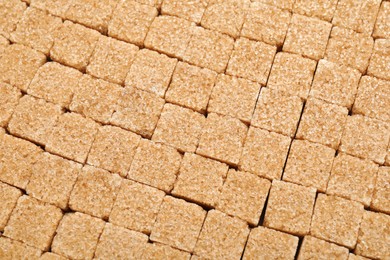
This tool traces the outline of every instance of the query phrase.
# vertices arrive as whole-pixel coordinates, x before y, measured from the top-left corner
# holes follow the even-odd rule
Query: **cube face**
[[[334,163],[333,163],[331,175],[328,184],[327,193],[336,195],[363,203],[365,206],[369,206],[372,197],[378,170],[378,165],[368,160],[364,160],[341,153],[335,158]]]
[[[122,176],[126,176],[130,168],[131,163],[133,159],[140,140],[140,136],[120,128],[109,126],[100,127],[88,155],[87,163],[94,166],[113,172],[118,173]]]
[[[22,95],[21,91],[15,87],[5,83],[0,83],[0,125],[1,127],[5,127],[8,123],[15,109],[18,104],[19,100]]]
[[[294,8],[293,9],[294,13],[299,13],[299,14],[308,16],[312,17],[316,17],[322,20],[326,21],[331,22],[332,19],[334,15],[338,1],[339,0],[321,0],[317,1],[311,0],[296,0],[294,4]]]
[[[324,60],[320,60],[318,64],[310,93],[310,96],[338,105],[343,106],[350,108],[354,102],[361,74],[358,70],[354,69],[348,67]]]
[[[263,227],[262,226],[252,229],[247,242],[243,259],[252,259],[257,257],[261,257],[273,259],[294,259],[296,252],[298,244],[298,237]]]
[[[57,229],[51,248],[52,252],[62,255],[69,258],[78,259],[92,259],[100,236],[103,230],[105,223],[103,220],[96,218],[90,216],[82,213],[77,212],[75,213],[69,213],[64,216]]]
[[[13,0],[9,1],[2,1],[0,8],[0,18],[1,16],[0,25],[0,34],[6,36],[4,37],[9,38],[11,31],[12,33],[15,29],[17,24],[22,17],[24,12],[27,7],[27,5],[21,1],[19,0]]]
[[[317,60],[321,59],[324,55],[332,25],[330,23],[314,18],[307,17],[297,14],[292,15],[291,23],[283,47],[283,51],[295,53],[312,59]]]
[[[230,257],[236,259],[240,258],[244,249],[249,231],[248,225],[243,221],[237,218],[231,217],[223,213],[216,210],[212,210],[208,212],[195,248],[194,253],[202,258],[213,259],[220,258],[225,259]],[[218,232],[214,231],[218,230]]]
[[[389,143],[390,133],[388,123],[366,117],[359,115],[348,116],[344,133],[342,137],[339,149],[341,151],[358,157],[372,160],[379,164],[383,164],[385,161],[387,147]]]
[[[252,2],[261,2],[270,5],[275,6],[279,8],[284,9],[291,11],[292,11],[295,0],[255,0]]]
[[[296,235],[305,235],[309,233],[311,220],[316,194],[316,189],[285,182],[274,180],[269,195],[264,222],[264,226],[282,231]]]
[[[191,256],[190,253],[179,250],[169,246],[158,243],[148,243],[144,248],[142,256],[145,259],[157,259],[163,257],[167,257],[167,259],[185,259],[189,260]]]
[[[257,83],[252,82],[248,80],[228,75],[221,74],[218,75],[216,83],[211,94],[207,110],[209,112],[213,112],[237,118],[246,122],[250,122],[256,103],[257,98],[259,94],[261,86]]]
[[[373,34],[373,37],[378,38],[390,38],[390,3],[385,1],[383,1],[380,7],[376,21]]]
[[[4,231],[4,227],[5,227],[11,215],[13,209],[15,208],[17,201],[22,194],[22,192],[18,189],[14,187],[1,182],[0,185],[0,197],[2,202],[0,205],[0,231]]]
[[[378,175],[375,186],[371,203],[370,208],[372,208],[378,211],[383,212],[387,214],[389,214],[390,210],[390,201],[386,198],[389,198],[390,194],[390,188],[389,190],[390,180],[390,167],[380,167],[378,173]]]
[[[161,7],[161,10],[162,14],[166,14],[180,17],[191,21],[199,24],[201,20],[208,3],[208,0],[196,0],[192,2],[190,2],[179,0],[166,0],[168,1],[163,1],[163,3]]]
[[[290,138],[279,134],[256,128],[250,127],[245,143],[239,165],[240,170],[251,172],[261,177],[264,177],[270,179],[279,179],[281,178],[284,165],[287,158],[287,155],[291,140]]]
[[[348,259],[349,252],[347,248],[339,246],[335,244],[327,242],[323,240],[318,239],[312,236],[305,236],[300,250],[299,252],[298,259],[309,259],[313,258],[328,259]]]
[[[111,211],[122,180],[119,175],[110,173],[101,169],[89,166],[84,166],[80,174],[72,191],[69,202],[69,207],[73,210],[82,212],[94,216],[105,219],[107,219]]]
[[[340,141],[346,122],[348,114],[347,108],[327,103],[317,99],[312,98],[307,100],[299,126],[296,137],[300,139],[304,139],[313,142],[319,143],[325,145],[334,149],[338,148]]]
[[[299,184],[305,186],[315,188],[321,192],[325,192],[327,187],[328,182],[335,154],[335,150],[331,148],[318,144],[303,140],[294,140],[292,143],[283,175],[283,180]]]
[[[53,15],[58,16],[62,18],[65,18],[65,14],[68,9],[70,5],[72,0],[33,0],[30,5],[31,6],[48,12]]]
[[[150,240],[170,245],[181,250],[192,252],[200,232],[206,213],[201,207],[195,204],[189,203],[183,200],[167,196],[165,197],[150,236]]]
[[[364,212],[364,206],[360,203],[348,200],[333,196],[329,196],[324,194],[319,194],[316,201],[310,231],[312,235],[318,238],[339,244],[347,247],[351,249],[355,248],[356,243],[361,220]]]
[[[172,191],[173,195],[181,197],[199,204],[214,207],[218,199],[219,193],[222,188],[223,183],[226,177],[228,169],[228,165],[194,154],[186,153],[183,158],[177,180]],[[203,181],[207,179],[207,182]]]
[[[209,113],[200,139],[198,148],[196,152],[198,154],[218,160],[233,165],[237,165],[239,161],[248,129],[246,125],[237,119],[226,116],[221,116],[214,113]]]
[[[279,90],[286,93],[290,95],[295,95],[305,99],[308,97],[316,67],[316,62],[310,59],[302,57],[300,55],[283,52],[278,52],[275,57],[267,84],[268,88]]]
[[[258,82],[264,85],[266,84],[271,67],[276,51],[276,47],[260,42],[248,40],[244,38],[239,38],[235,43],[234,49],[229,62],[227,69],[227,73],[232,75],[242,77],[254,81]]]
[[[42,250],[48,250],[51,242],[56,230],[57,226],[63,215],[60,209],[36,200],[27,196],[23,196],[19,198],[15,208],[4,230],[4,235],[13,239],[21,241],[26,244]]]
[[[174,148],[161,144],[142,139],[140,142],[135,155],[129,172],[127,178],[152,186],[167,192],[170,192],[172,189],[178,173],[182,158],[179,152]]]
[[[292,137],[294,137],[296,131],[303,107],[303,101],[298,97],[285,95],[284,93],[267,88],[262,88],[256,107],[255,111],[252,118],[251,125]]]
[[[370,61],[368,69],[367,74],[370,75],[387,80],[390,80],[390,75],[389,77],[390,69],[389,70],[390,62],[390,51],[388,50],[390,47],[390,39],[376,39],[375,42],[373,53],[370,59]]]
[[[109,221],[114,224],[120,226],[133,230],[149,234],[151,231],[164,198],[165,194],[164,192],[151,187],[128,180],[125,180],[121,186],[110,216]]]
[[[257,226],[271,185],[270,181],[258,177],[250,173],[232,170],[229,170],[227,178],[222,188],[216,208],[221,211],[245,220],[252,225]]]
[[[18,241],[7,238],[3,236],[1,237],[0,238],[0,249],[2,253],[1,257],[11,259],[41,259],[40,257],[42,253],[41,250],[29,246],[25,244]]]
[[[32,168],[32,174],[26,190],[29,195],[37,199],[54,205],[62,209],[67,209],[69,198],[77,178],[81,171],[82,165],[48,153],[43,153],[39,158]]]

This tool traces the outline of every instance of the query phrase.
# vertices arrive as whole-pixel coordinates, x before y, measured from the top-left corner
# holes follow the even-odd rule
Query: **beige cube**
[[[149,186],[128,180],[124,180],[118,192],[115,203],[109,218],[109,221],[114,224],[120,226],[143,233],[150,234],[151,231],[164,198],[165,194],[164,192]]]
[[[58,227],[51,247],[51,251],[60,255],[62,255],[68,258],[77,259],[92,259],[100,236],[106,223],[103,220],[96,218],[90,216],[82,213],[77,212],[75,213],[71,213],[65,214]]]
[[[338,1],[339,0],[296,0],[294,4],[293,12],[296,13],[312,17],[316,17],[322,20],[326,21],[331,22],[332,19],[334,15]]]
[[[162,2],[161,11],[163,15],[171,15],[180,17],[194,22],[199,24],[201,20],[205,10],[208,4],[209,0],[196,0],[192,1],[178,0],[166,0]]]
[[[71,194],[69,201],[69,206],[72,210],[81,212],[104,219],[108,219],[120,187],[122,179],[119,175],[110,173],[104,170],[90,166],[84,166],[76,182]]]
[[[316,194],[316,189],[302,186],[295,184],[274,180],[272,183],[264,220],[264,226],[296,235],[302,236],[309,233],[312,215]]]
[[[260,258],[269,259],[280,259],[293,260],[295,256],[298,245],[298,237],[293,236],[285,233],[259,226],[251,230],[251,231],[248,239],[243,257],[244,260]]]
[[[5,259],[40,259],[40,257],[42,253],[42,251],[36,248],[27,245],[18,241],[7,238],[3,236],[1,237],[0,238],[0,256]]]
[[[351,249],[355,248],[356,243],[361,220],[364,212],[364,206],[360,203],[333,196],[329,196],[324,194],[319,194],[316,201],[311,225],[310,234],[318,238],[345,246]]]
[[[354,115],[348,117],[344,133],[341,139],[339,150],[346,153],[359,157],[369,159],[379,164],[384,164],[387,152],[387,147],[389,143],[390,135],[390,127],[389,123],[384,122],[359,115]]]
[[[329,147],[303,140],[294,140],[291,145],[283,176],[283,180],[286,181],[296,183],[304,186],[316,188],[318,191],[325,192],[327,187],[328,182],[335,154],[335,150]]]
[[[344,247],[318,239],[312,236],[305,236],[301,247],[298,256],[298,260],[311,259],[334,259],[347,260],[349,253],[348,249]]]
[[[65,18],[65,14],[69,7],[72,1],[73,0],[32,0],[30,6],[46,11],[53,15],[58,16],[62,18]]]
[[[389,52],[390,46],[390,39],[376,39],[375,42],[373,51],[368,68],[367,73],[369,75],[373,76],[387,80],[390,80],[390,50]]]
[[[196,204],[189,203],[183,200],[168,196],[164,198],[160,211],[157,216],[157,219],[152,229],[150,240],[163,243],[185,251],[192,252],[194,248],[204,221],[206,215],[206,211]]]
[[[4,230],[4,236],[20,241],[41,250],[48,250],[58,225],[63,215],[60,209],[54,206],[46,204],[28,196],[21,196],[18,200],[15,208],[12,213],[10,218]]]
[[[210,210],[207,214],[206,219],[204,223],[193,254],[200,256],[200,259],[225,259],[229,258],[234,259],[239,259],[242,255],[249,232],[248,225],[243,221],[237,218],[229,216],[217,210]]]
[[[46,252],[44,253],[43,253],[39,259],[40,260],[66,260],[69,258],[64,257],[54,253],[50,252]]]
[[[234,117],[249,123],[251,120],[252,116],[261,87],[260,84],[250,81],[249,80],[223,74],[218,75],[216,83],[212,91],[207,109],[208,112],[213,112]]]
[[[26,190],[29,195],[37,199],[54,205],[62,209],[67,209],[70,195],[76,181],[81,171],[82,165],[48,153],[43,153],[39,158],[39,160],[32,166],[32,174]]]
[[[348,107],[346,108],[351,108],[355,98],[361,76],[361,73],[357,70],[343,65],[339,65],[335,63],[324,60],[320,60],[318,64],[310,92],[310,96],[338,105]]]
[[[378,38],[385,38],[389,39],[390,37],[390,3],[386,1],[382,1],[382,3],[379,10],[378,16],[376,17],[376,21],[373,34],[373,37]]]
[[[1,127],[5,127],[8,123],[11,118],[12,114],[14,113],[15,109],[19,102],[19,100],[22,95],[21,91],[17,88],[5,83],[0,83],[0,125]]]
[[[127,178],[152,186],[167,192],[171,191],[175,182],[181,162],[182,157],[180,153],[175,149],[166,145],[152,142],[152,141],[141,139],[129,171]]]
[[[343,131],[345,126],[348,114],[347,108],[325,102],[314,98],[309,98],[305,106],[296,136],[299,139],[304,139],[313,142],[319,143],[330,147],[334,149],[338,148]]]
[[[328,42],[328,39],[332,26],[330,23],[320,20],[317,18],[308,17],[297,14],[293,14],[291,21],[283,47],[283,51],[295,53],[315,60],[319,60],[324,56],[326,47]]]
[[[242,219],[254,226],[258,225],[260,218],[271,184],[267,179],[260,178],[253,174],[236,170],[230,169],[227,176],[226,180],[220,193],[216,208],[217,209],[225,213]]]
[[[287,156],[291,141],[290,137],[253,127],[250,127],[246,139],[239,165],[240,170],[251,172],[261,177],[264,177],[270,179],[280,179],[282,175],[283,169]]]
[[[151,260],[158,259],[178,259],[189,260],[191,256],[191,254],[187,252],[179,250],[169,246],[158,243],[148,243],[143,248],[142,260],[143,259]]]
[[[253,2],[261,2],[270,5],[275,6],[279,8],[287,10],[292,11],[295,0],[253,0]]]
[[[118,173],[122,176],[126,176],[130,168],[135,152],[140,140],[140,136],[117,127],[109,126],[104,126],[99,128],[98,132],[94,139],[91,149],[88,155],[87,163],[94,166],[107,170],[111,172]]]
[[[222,163],[214,160],[190,153],[185,153],[181,165],[178,177],[175,183],[174,188],[171,193],[176,196],[181,197],[201,205],[205,205],[209,207],[214,207],[218,199],[220,191],[221,190],[228,171],[228,165]]]
[[[27,7],[26,3],[23,2],[19,0],[2,0],[0,3],[0,34],[7,38],[11,37],[10,36],[10,33],[14,31],[16,28],[18,22],[22,19],[24,11],[25,11]]]
[[[333,163],[331,174],[328,184],[327,193],[336,195],[363,203],[367,207],[370,205],[377,176],[378,169],[378,165],[368,160],[361,159],[342,153],[340,153],[335,159]]]
[[[4,231],[4,227],[5,227],[10,217],[12,212],[16,205],[17,201],[22,194],[22,192],[18,189],[14,187],[1,182],[0,183],[0,198],[2,202],[0,205],[0,231]]]
[[[388,214],[390,214],[390,167],[380,167],[378,173],[378,175],[375,186],[371,203],[370,208]]]
[[[262,42],[252,41],[245,38],[240,38],[235,42],[234,49],[229,62],[226,72],[228,74],[245,78],[259,83],[265,85],[267,81],[269,75],[276,51],[276,47],[266,44]]]
[[[176,67],[167,91],[165,97],[165,99],[169,102],[192,109],[201,113],[205,112],[208,104],[211,93],[217,78],[217,73],[208,69],[190,65],[183,62],[179,62]]]

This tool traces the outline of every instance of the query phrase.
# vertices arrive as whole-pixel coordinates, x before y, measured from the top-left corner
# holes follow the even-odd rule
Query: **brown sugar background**
[[[390,259],[390,2],[386,0],[62,0],[0,0],[0,259],[339,259]]]

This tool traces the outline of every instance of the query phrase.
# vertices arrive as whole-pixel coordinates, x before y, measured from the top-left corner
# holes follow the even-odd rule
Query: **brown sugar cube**
[[[344,133],[341,139],[339,150],[346,153],[359,157],[369,159],[379,164],[384,164],[387,152],[387,147],[389,143],[390,133],[390,128],[389,123],[384,122],[359,115],[348,116]]]
[[[82,75],[82,73],[75,69],[67,67],[55,62],[48,62],[38,69],[26,92],[31,95],[62,106],[68,108],[70,104],[75,90]]]
[[[153,141],[167,144],[172,146],[183,152],[195,152],[198,145],[200,136],[203,128],[206,122],[206,118],[202,115],[189,109],[170,104],[165,104],[156,128],[152,137]]]
[[[5,127],[8,123],[15,109],[18,104],[19,100],[22,95],[21,91],[15,87],[5,83],[0,83],[0,125],[1,127]]]
[[[361,77],[361,73],[357,70],[325,60],[320,60],[318,64],[310,92],[310,96],[332,103],[349,108],[351,107],[354,101],[358,87],[359,81]]]
[[[294,3],[297,0],[253,0],[253,2],[259,2],[267,4],[273,6],[275,6],[282,9],[292,11]]]
[[[113,12],[119,1],[120,0],[89,0],[85,1],[71,1],[71,3],[65,14],[65,18],[84,25],[91,28],[99,31],[103,33],[107,33],[107,28]]]
[[[0,198],[2,202],[0,205],[0,231],[4,231],[4,227],[5,227],[11,215],[12,211],[15,207],[18,199],[22,194],[22,192],[18,189],[14,187],[1,182],[0,183]]]
[[[27,245],[18,241],[14,240],[4,237],[0,237],[0,257],[3,259],[40,259],[41,254],[42,254],[41,250],[38,249]]]
[[[19,99],[19,104],[17,105],[8,125],[8,130],[14,135],[44,145],[48,142],[49,135],[58,118],[63,112],[60,106],[47,102],[42,99],[37,99],[28,95],[26,95]]]
[[[185,251],[192,252],[194,248],[206,215],[206,211],[196,204],[189,203],[183,200],[167,196],[164,199],[157,217],[157,219],[152,229],[150,240],[163,243]]]
[[[201,113],[205,112],[211,93],[217,77],[217,73],[208,69],[196,67],[180,61],[177,65],[173,74],[171,82],[164,98],[169,102],[190,108]]]
[[[370,59],[370,62],[368,67],[367,74],[373,76],[387,80],[390,80],[390,39],[377,39],[374,46],[373,53]]]
[[[213,112],[234,117],[246,122],[250,122],[253,114],[258,96],[261,88],[260,84],[241,78],[236,77],[223,74],[219,74],[215,85],[212,91],[207,110],[209,112]]]
[[[280,179],[282,175],[283,169],[287,156],[291,140],[289,137],[279,134],[260,129],[254,127],[250,127],[245,142],[239,165],[240,170],[251,172],[261,177],[264,177],[270,179]]]
[[[298,260],[315,259],[338,259],[347,260],[349,252],[347,248],[331,243],[316,238],[312,236],[305,236],[301,247],[298,256]]]
[[[137,147],[140,140],[140,136],[117,127],[109,126],[103,126],[98,129],[98,132],[95,138],[88,156],[87,163],[94,166],[105,169],[111,172],[119,173],[123,177],[127,175]]]
[[[350,253],[348,259],[349,260],[367,260],[370,259],[362,256],[361,256]]]
[[[75,213],[71,213],[65,214],[58,227],[52,243],[51,250],[53,252],[68,258],[77,259],[92,259],[100,236],[106,223],[102,220],[82,213],[77,212]]]
[[[100,36],[100,35],[97,31],[90,29],[78,24],[73,23],[69,21],[65,21],[62,26],[57,29],[54,33],[54,43],[52,48],[50,51],[50,56],[53,60],[58,62],[75,68],[83,71],[87,65]]]
[[[145,139],[141,139],[130,168],[127,178],[152,186],[170,193],[172,189],[178,173],[182,158],[180,153],[173,148],[168,146],[150,141]]]
[[[205,259],[239,259],[242,255],[249,232],[248,225],[243,221],[237,218],[229,216],[217,210],[212,210],[208,212],[193,254],[195,254]]]
[[[267,88],[262,88],[260,95],[258,99],[255,111],[252,118],[251,125],[282,134],[293,137],[296,131],[303,107],[303,101],[298,97],[294,96],[284,95],[282,92]]]
[[[271,45],[278,46],[282,46],[284,41],[291,18],[291,14],[289,11],[280,9],[276,7],[257,2],[252,2],[249,9],[245,19],[241,33],[241,37],[242,36],[255,40],[264,42]]]
[[[206,123],[203,129],[198,148],[196,153],[214,159],[224,162],[231,165],[237,165],[243,148],[244,142],[248,129],[246,125],[239,120],[228,116],[221,116],[211,112],[206,119]]]
[[[241,30],[244,22],[245,16],[250,5],[250,0],[208,0],[208,4],[206,9],[202,17],[201,24],[203,27],[229,35],[235,38],[239,36]]]
[[[176,196],[181,197],[193,202],[210,207],[214,207],[225,179],[228,171],[228,165],[222,163],[214,160],[190,153],[185,153],[181,165],[178,177],[175,183],[174,188],[171,193]]]
[[[385,38],[389,39],[390,37],[390,3],[386,1],[382,1],[376,21],[373,34],[373,37],[378,38]]]
[[[335,25],[346,28],[369,35],[372,33],[377,16],[382,0],[364,0],[360,1],[346,0],[339,0],[332,22]]]
[[[191,22],[184,19],[171,16],[157,16],[153,21],[150,27],[144,42],[145,47],[161,52],[165,54],[179,58],[182,58],[190,40],[195,25]]]
[[[295,95],[305,99],[307,98],[310,90],[314,74],[316,67],[316,61],[300,56],[300,55],[283,52],[277,52],[275,57],[268,80],[267,85],[269,88],[279,90],[287,94],[291,95]]]
[[[18,188],[25,189],[28,182],[32,173],[32,167],[38,159],[42,151],[39,147],[27,141],[8,135],[4,134],[0,139],[0,156],[1,160],[0,175],[0,181],[7,183]]]
[[[39,201],[28,196],[21,196],[18,200],[15,208],[12,213],[10,218],[4,230],[4,236],[20,241],[41,250],[48,250],[58,225],[63,215],[60,209],[56,207]]]
[[[296,0],[294,4],[293,12],[296,13],[312,17],[316,17],[322,20],[326,21],[331,22],[332,19],[337,6],[338,0]]]
[[[135,1],[129,0],[124,0],[119,2],[113,13],[110,21],[108,27],[108,35],[115,38],[141,46],[143,45],[146,36],[149,28],[152,22],[159,13],[155,7],[139,3]]]
[[[26,45],[47,55],[48,55],[54,41],[53,36],[53,32],[61,26],[62,22],[61,18],[53,16],[41,10],[33,8],[28,8],[24,13],[23,17],[17,25],[16,29],[11,35],[10,39],[14,42]]]
[[[73,0],[31,0],[31,4],[30,6],[46,11],[53,15],[58,16],[62,18],[65,18],[65,14]]]
[[[30,83],[39,67],[43,65],[46,61],[46,56],[41,53],[23,45],[13,44],[8,46],[0,57],[0,81],[4,82],[17,87],[23,91],[26,91]]]
[[[145,49],[143,49],[138,52],[132,65],[127,75],[125,82],[126,86],[134,87],[154,93],[163,98],[167,89],[169,84],[174,70],[177,63],[177,59],[170,58],[163,54],[159,54],[158,52],[152,51]]]
[[[310,234],[318,238],[338,244],[353,249],[356,245],[359,227],[364,211],[364,206],[360,203],[348,200],[334,196],[330,196],[320,193],[317,198],[315,206],[311,225]]]
[[[78,114],[74,113],[66,113],[59,117],[48,139],[45,149],[47,151],[81,163],[85,162],[99,125],[92,120],[85,118]]]
[[[380,167],[378,172],[378,176],[376,182],[371,203],[370,208],[388,214],[390,214],[390,167]]]
[[[342,153],[340,153],[335,159],[333,163],[331,174],[328,184],[327,193],[337,195],[344,198],[357,201],[362,203],[366,206],[369,206],[372,197],[378,170],[378,165],[368,160],[361,159]]]
[[[71,194],[69,201],[69,207],[73,210],[82,212],[94,216],[105,219],[107,220],[111,211],[122,180],[120,176],[116,174],[112,174],[104,170],[90,166],[84,166],[76,182]]]
[[[282,180],[295,183],[305,186],[315,188],[321,192],[325,192],[327,187],[328,182],[335,154],[335,150],[329,147],[303,140],[293,140],[289,153]]]
[[[361,33],[357,33],[351,30],[343,28],[337,27],[333,27],[326,50],[325,59],[329,60],[329,61],[341,64],[357,69],[363,73],[366,71],[374,44],[374,40],[369,36],[365,35]]]
[[[302,186],[296,184],[274,180],[270,192],[264,220],[264,226],[300,236],[308,234],[309,232],[312,215],[316,194],[316,189]]]
[[[261,258],[268,259],[289,259],[293,260],[295,256],[298,245],[298,237],[297,237],[281,232],[263,227],[259,226],[251,230],[246,246],[243,258],[244,260],[251,259]]]
[[[295,53],[312,59],[317,60],[321,59],[324,55],[332,25],[330,23],[320,20],[317,18],[308,17],[297,14],[293,14],[291,21],[283,47],[283,51]]]
[[[27,7],[26,3],[21,2],[23,1],[17,0],[1,0],[0,3],[0,34],[7,38],[11,37],[10,36],[10,33],[14,31],[18,22],[19,22],[22,17],[24,12]]]
[[[226,180],[220,193],[216,208],[217,209],[223,212],[240,218],[252,225],[257,226],[271,185],[270,181],[260,178],[253,174],[236,170],[230,169],[227,176]]]
[[[338,148],[343,131],[347,120],[348,112],[347,108],[332,104],[327,103],[318,99],[310,98],[306,103],[296,136],[299,139],[304,139],[313,142],[319,143],[330,147],[334,149]]]
[[[389,236],[390,216],[380,213],[365,211],[363,217],[360,227],[357,245],[355,249],[356,254],[371,258],[380,259],[386,259],[390,255],[389,240]]]
[[[68,259],[64,257],[57,254],[55,254],[50,252],[46,252],[44,253],[43,253],[41,257],[40,256],[39,260],[66,260]]]
[[[149,260],[165,258],[168,259],[178,259],[189,260],[191,255],[189,254],[191,253],[186,252],[173,248],[169,246],[158,243],[148,243],[143,248],[143,250],[142,259],[146,259]],[[190,258],[194,260],[194,257]]]
[[[261,42],[253,41],[249,40],[245,38],[239,38],[235,43],[234,49],[229,62],[226,72],[228,74],[245,78],[254,81],[258,82],[265,85],[266,84],[271,67],[276,51],[276,47]]]
[[[117,197],[109,218],[109,221],[114,224],[120,226],[133,230],[149,234],[154,224],[165,194],[164,192],[149,186],[128,180],[124,180],[119,190]]]
[[[162,2],[161,11],[163,15],[171,15],[180,17],[191,21],[199,24],[200,23],[205,10],[208,4],[209,0],[196,0],[191,2],[183,0],[166,0]]]
[[[43,153],[39,158],[39,160],[32,166],[32,174],[26,190],[29,195],[37,199],[54,205],[63,209],[67,209],[69,198],[77,178],[81,170],[82,165],[48,153]]]

